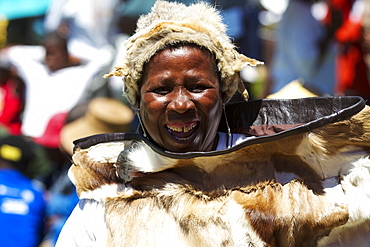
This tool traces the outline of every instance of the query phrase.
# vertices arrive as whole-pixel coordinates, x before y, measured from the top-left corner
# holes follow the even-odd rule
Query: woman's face
[[[217,130],[222,112],[222,99],[219,86],[219,81],[215,66],[215,62],[211,55],[195,47],[189,46],[182,46],[182,47],[166,49],[154,55],[144,69],[142,84],[140,92],[140,114],[146,130],[152,139],[160,146],[166,150],[175,152],[208,151],[212,150],[216,141]]]

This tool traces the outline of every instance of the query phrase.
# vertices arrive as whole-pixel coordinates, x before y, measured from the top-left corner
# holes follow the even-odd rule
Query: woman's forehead
[[[204,59],[207,59],[207,63],[211,62],[210,61],[215,63],[215,61],[213,57],[209,51],[193,46],[180,46],[178,47],[173,47],[166,49],[164,49],[158,52],[150,59],[149,63],[154,60],[154,62],[164,62],[161,60],[165,58],[164,57],[168,58],[173,57],[178,57],[178,58],[182,57],[186,57],[193,56],[194,58],[199,56],[204,57],[202,61],[204,61]]]
[[[216,58],[212,52],[208,49],[204,47],[197,44],[191,43],[185,43],[187,42],[181,43],[182,42],[167,46],[156,53],[158,53],[165,50],[175,51],[179,51],[180,52],[186,50],[196,49],[207,55],[212,57],[212,59],[216,61]]]
[[[151,57],[151,59],[143,66],[142,80],[145,80],[148,70],[155,67],[159,63],[166,62],[166,61],[171,63],[174,61],[167,58],[176,57],[194,57],[191,59],[197,60],[201,63],[206,63],[207,65],[211,62],[210,70],[212,70],[218,78],[220,78],[219,71],[218,72],[217,62],[215,58],[210,51],[204,48],[191,44],[184,44],[176,46],[170,46],[166,48],[161,50]]]

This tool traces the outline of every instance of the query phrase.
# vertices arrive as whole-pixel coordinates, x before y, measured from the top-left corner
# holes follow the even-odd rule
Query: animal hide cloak
[[[106,226],[108,230],[107,246],[284,246],[370,246],[370,109],[360,97],[331,97],[287,100],[260,100],[230,104],[226,108],[227,121],[232,133],[241,133],[247,136],[244,141],[228,149],[208,152],[174,153],[163,150],[138,134],[126,133],[115,133],[92,136],[75,141],[74,164],[70,170],[70,176],[77,188],[80,198],[94,199],[104,205]],[[226,125],[221,124],[220,131],[227,132]]]

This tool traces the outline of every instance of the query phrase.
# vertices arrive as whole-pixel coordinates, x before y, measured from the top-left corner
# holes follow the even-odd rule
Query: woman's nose
[[[195,104],[194,103],[190,98],[187,91],[185,90],[178,90],[174,92],[173,93],[172,91],[171,100],[167,107],[168,107],[168,111],[169,110],[175,111],[181,114],[185,113],[187,111],[195,108]]]

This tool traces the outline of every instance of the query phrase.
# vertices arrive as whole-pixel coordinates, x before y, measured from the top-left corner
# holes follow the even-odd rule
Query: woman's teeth
[[[196,127],[196,123],[193,123],[187,126],[183,126],[181,127],[166,125],[167,127],[168,128],[173,131],[178,132],[183,132],[185,133]]]

